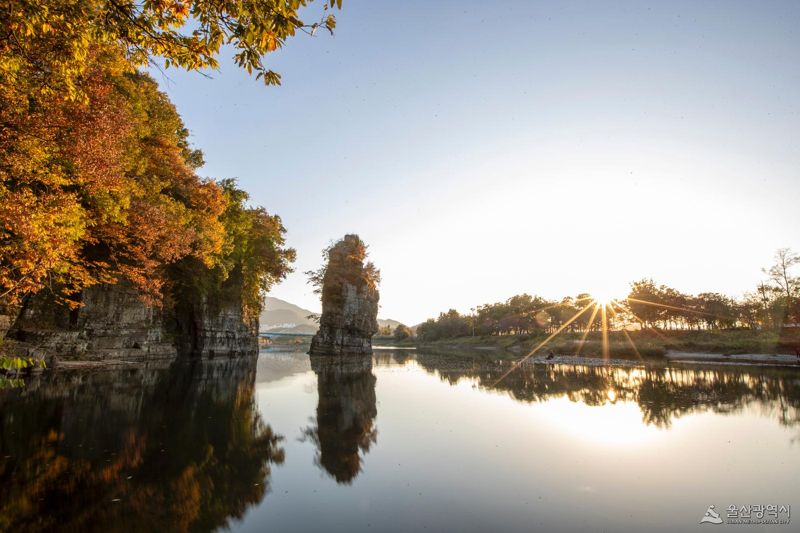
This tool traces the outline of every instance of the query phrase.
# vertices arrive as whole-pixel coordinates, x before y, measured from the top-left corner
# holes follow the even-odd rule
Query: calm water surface
[[[372,371],[312,371],[307,355],[296,352],[263,352],[256,361],[222,361],[91,372],[62,372],[34,377],[23,390],[0,392],[0,530],[165,531],[232,529],[238,531],[443,531],[689,531],[716,527],[698,523],[712,503],[725,520],[730,505],[788,505],[800,513],[800,370],[737,365],[601,366],[532,364],[497,382],[508,368],[505,364],[404,351],[378,351]],[[751,526],[758,531],[797,531],[799,522],[790,517],[790,524]]]

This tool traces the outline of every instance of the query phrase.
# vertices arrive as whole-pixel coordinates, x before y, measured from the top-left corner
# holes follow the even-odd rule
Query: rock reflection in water
[[[561,396],[592,406],[597,406],[620,401],[629,401],[637,403],[642,413],[643,423],[668,428],[674,419],[693,412],[712,411],[718,413],[736,412],[751,404],[759,405],[769,416],[786,426],[800,426],[800,374],[794,369],[731,365],[704,366],[696,368],[689,366],[670,366],[655,363],[644,366],[623,366],[555,364],[531,364],[523,365],[500,380],[508,369],[508,363],[481,361],[443,355],[428,355],[419,353],[416,361],[427,371],[436,373],[445,381],[455,383],[464,378],[475,379],[479,387],[490,390],[506,391],[516,400],[528,402],[546,401]]]
[[[261,501],[269,490],[270,464],[284,462],[279,436],[263,423],[254,406],[255,359],[177,363],[167,367],[137,367],[133,369],[50,373],[34,378],[24,389],[0,394],[0,531],[30,531],[49,530],[90,531],[211,530],[228,525],[231,519],[241,518],[247,508]]]
[[[318,400],[316,424],[305,429],[303,436],[317,446],[316,463],[339,483],[350,484],[362,470],[362,458],[378,440],[374,420],[377,414],[375,386],[376,379],[372,372],[372,359],[368,357],[353,357],[344,362],[334,357],[312,356],[312,367],[317,376],[318,390]]]

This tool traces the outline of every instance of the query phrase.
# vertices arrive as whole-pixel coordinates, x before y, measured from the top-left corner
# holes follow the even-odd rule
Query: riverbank
[[[794,364],[800,361],[795,352],[800,346],[800,332],[785,333],[781,334],[771,331],[734,330],[718,331],[659,331],[650,330],[629,332],[613,331],[608,333],[608,356],[613,358],[634,359],[642,358],[653,359],[723,361],[727,360],[770,363]],[[429,352],[449,353],[485,354],[497,359],[512,359],[526,355],[547,339],[547,334],[528,335],[481,336],[446,339],[431,342],[393,341],[398,346],[414,345]],[[565,333],[546,343],[535,355],[545,357],[551,352],[555,355],[579,355],[587,357],[604,357],[602,332],[590,332],[583,340],[583,333]]]

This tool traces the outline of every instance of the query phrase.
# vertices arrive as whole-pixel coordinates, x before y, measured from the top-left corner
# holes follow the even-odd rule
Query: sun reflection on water
[[[663,429],[644,423],[640,408],[634,402],[616,402],[616,393],[610,389],[607,394],[609,402],[601,406],[591,406],[584,403],[571,401],[568,397],[555,398],[545,403],[540,414],[553,428],[577,438],[599,444],[619,446],[634,446],[652,442],[666,433]]]

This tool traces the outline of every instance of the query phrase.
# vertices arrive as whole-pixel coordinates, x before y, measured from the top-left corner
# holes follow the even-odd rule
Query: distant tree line
[[[399,324],[395,329],[393,333],[394,340],[400,340],[400,341],[412,338],[413,337],[413,333],[412,329],[407,326],[403,324]]]
[[[600,305],[590,294],[584,293],[559,300],[551,300],[527,294],[516,295],[503,302],[481,305],[470,314],[462,314],[452,309],[422,323],[415,329],[418,340],[429,341],[475,335],[510,335],[558,331],[589,331],[602,329],[604,322],[609,329],[652,328],[671,330],[713,330],[739,328],[758,329],[778,329],[786,325],[800,323],[800,276],[794,275],[795,267],[800,264],[800,257],[787,248],[778,250],[775,255],[775,263],[764,271],[767,278],[752,291],[737,299],[711,291],[690,295],[649,279],[644,279],[631,283],[629,293],[625,298]]]

